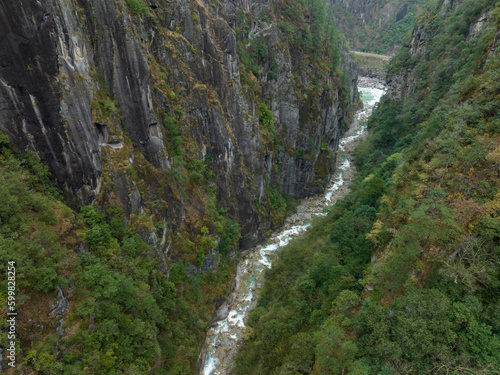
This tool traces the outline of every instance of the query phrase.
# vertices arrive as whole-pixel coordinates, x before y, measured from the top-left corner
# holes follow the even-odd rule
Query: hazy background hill
[[[413,28],[416,21],[427,5],[434,4],[434,0],[329,0],[334,10],[334,18],[338,26],[343,32],[350,45],[351,49],[368,52],[391,55],[395,54]]]

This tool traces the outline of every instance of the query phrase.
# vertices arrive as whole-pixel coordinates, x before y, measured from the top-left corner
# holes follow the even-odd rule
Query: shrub
[[[130,10],[134,13],[143,16],[141,15],[146,15],[148,12],[148,7],[140,0],[126,0],[126,3]]]
[[[171,152],[175,156],[182,156],[184,153],[182,142],[182,137],[180,132],[180,128],[178,124],[170,113],[168,113],[165,118],[165,125],[166,127],[168,140]]]

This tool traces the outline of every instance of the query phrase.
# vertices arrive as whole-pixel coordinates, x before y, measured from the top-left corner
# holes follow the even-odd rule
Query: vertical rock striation
[[[277,25],[279,5],[263,0],[253,2],[161,1],[143,9],[142,16],[131,11],[123,1],[49,0],[42,2],[21,0],[0,5],[0,128],[20,151],[34,150],[49,167],[55,181],[74,205],[109,202],[124,207],[127,213],[141,212],[149,214],[155,223],[168,222],[168,228],[158,224],[157,237],[164,237],[164,231],[176,232],[190,225],[186,209],[201,219],[206,209],[206,193],[196,188],[193,178],[183,182],[175,178],[190,169],[176,159],[171,144],[175,136],[164,123],[169,115],[180,128],[184,161],[188,163],[205,162],[215,175],[214,184],[218,204],[228,210],[227,215],[239,222],[242,230],[241,246],[245,249],[262,239],[266,231],[281,224],[283,218],[272,218],[266,210],[270,207],[269,186],[294,198],[301,198],[321,191],[334,168],[334,158],[342,125],[349,115],[349,103],[357,103],[356,70],[343,46],[338,64],[349,89],[340,83],[339,77],[308,63],[307,57],[283,36]],[[241,8],[252,20],[248,39],[262,38],[270,54],[259,61],[260,74],[242,83],[242,69],[235,32],[237,13]],[[273,140],[258,121],[261,102],[271,109],[276,135]],[[326,83],[317,93],[313,95],[313,81]],[[280,67],[273,80],[268,77],[274,63]],[[263,10],[270,15],[266,22],[259,19]],[[160,243],[166,253],[170,242],[166,239]]]

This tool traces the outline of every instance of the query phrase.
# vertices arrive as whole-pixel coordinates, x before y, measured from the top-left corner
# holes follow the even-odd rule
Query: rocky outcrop
[[[414,82],[413,69],[413,65],[400,69],[397,73],[387,77],[387,84],[388,86],[387,95],[393,99],[397,99],[404,101],[412,91]],[[425,55],[427,48],[428,37],[425,25],[424,23],[418,23],[413,31],[411,40],[406,48],[410,57],[414,57],[418,55]]]
[[[440,7],[439,14],[441,16],[443,16],[457,7],[461,2],[461,0],[444,0],[441,5]]]
[[[0,47],[0,128],[20,151],[35,150],[49,167],[55,181],[73,204],[115,204],[124,208],[127,215],[141,214],[150,216],[158,230],[152,229],[160,239],[186,228],[196,235],[192,217],[203,218],[206,212],[207,188],[215,190],[218,204],[227,210],[227,215],[240,223],[242,231],[241,246],[247,248],[262,239],[266,231],[280,224],[271,218],[265,208],[269,201],[267,189],[271,184],[294,198],[301,198],[321,191],[334,169],[334,157],[342,124],[348,116],[348,104],[357,102],[356,69],[344,49],[340,66],[350,85],[347,101],[342,96],[342,89],[334,77],[327,78],[317,100],[309,92],[314,79],[326,80],[324,72],[305,65],[300,77],[293,75],[305,60],[283,37],[277,26],[272,5],[264,0],[252,3],[224,1],[218,3],[180,0],[157,2],[139,15],[132,12],[123,1],[51,0],[40,2],[21,0],[0,6],[0,33],[3,41]],[[270,13],[270,20],[250,24],[249,40],[262,37],[270,54],[259,62],[260,74],[251,82],[242,82],[242,71],[234,29],[239,8],[258,19],[262,11]],[[259,104],[264,102],[272,112],[277,139],[273,141],[259,123]],[[197,186],[194,171],[186,162],[195,165],[205,164],[215,176],[204,191]],[[182,139],[182,150],[177,157],[171,146],[177,134],[165,125],[167,116],[174,120]],[[274,80],[267,75],[277,61],[279,69]],[[206,267],[213,267],[215,261],[207,262]]]
[[[404,101],[412,91],[414,80],[413,75],[412,68],[399,71],[397,74],[387,78],[387,88],[388,86],[387,94],[390,98],[394,99],[398,99]]]
[[[426,39],[427,37],[425,28],[423,24],[420,24],[414,29],[410,43],[410,51],[409,51],[411,55],[422,54],[426,53],[426,44],[427,40]]]
[[[467,40],[469,40],[474,37],[477,36],[482,29],[485,25],[488,20],[491,10],[480,15],[480,17],[474,22],[470,25],[469,31],[467,36]]]
[[[396,22],[398,22],[402,20],[407,14],[409,10],[409,5],[407,4],[403,4],[397,12],[396,15]]]
[[[387,83],[388,87],[387,91],[387,95],[393,99],[397,99],[404,101],[412,91],[414,82],[413,69],[413,65],[399,70],[397,73],[387,77]],[[412,37],[407,48],[409,56],[414,57],[417,55],[424,55],[427,48],[428,37],[426,29],[422,23],[419,23],[412,32]]]
[[[73,288],[69,288],[68,290],[64,291],[59,288],[57,294],[56,298],[51,306],[51,309],[48,315],[54,318],[56,325],[56,331],[59,337],[63,334],[64,330],[63,325],[70,307],[70,302],[68,296],[71,292]]]

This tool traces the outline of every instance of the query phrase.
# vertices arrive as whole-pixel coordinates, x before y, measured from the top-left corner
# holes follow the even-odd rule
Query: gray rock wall
[[[169,137],[164,125],[165,114],[176,114],[187,153],[194,159],[202,160],[208,155],[212,161],[209,166],[215,174],[217,200],[242,227],[242,247],[246,248],[261,240],[265,231],[276,225],[267,215],[256,208],[267,201],[266,185],[277,184],[289,195],[299,198],[320,192],[334,168],[334,155],[340,134],[340,124],[348,118],[348,104],[340,100],[336,83],[322,93],[317,103],[296,90],[293,74],[301,57],[296,58],[274,23],[253,23],[251,37],[264,37],[269,48],[269,58],[261,63],[262,73],[253,89],[241,82],[241,69],[233,27],[235,15],[244,2],[160,1],[143,17],[131,13],[123,1],[57,0],[36,1],[20,0],[0,5],[0,128],[20,151],[35,150],[49,167],[54,179],[74,205],[108,201],[123,206],[127,213],[148,212],[155,222],[169,221],[169,231],[186,225],[185,206],[196,206],[195,197],[181,197],[168,176],[177,173],[168,150]],[[258,106],[262,101],[272,110],[276,129],[281,143],[277,150],[263,135],[259,125]],[[344,49],[341,66],[351,85],[349,103],[357,102],[356,69]],[[272,57],[279,61],[281,68],[275,81],[266,80]],[[256,1],[246,8],[257,17],[262,9],[272,6],[266,1]],[[325,73],[305,69],[303,78],[308,81]],[[152,199],[166,202],[161,210],[153,210]],[[137,178],[126,173],[127,168],[142,168]],[[297,157],[296,149],[308,151],[308,158]],[[145,178],[144,165],[148,165],[149,180]],[[279,159],[282,168],[274,168]],[[203,207],[196,214],[203,217]],[[326,142],[328,150],[320,149]]]

